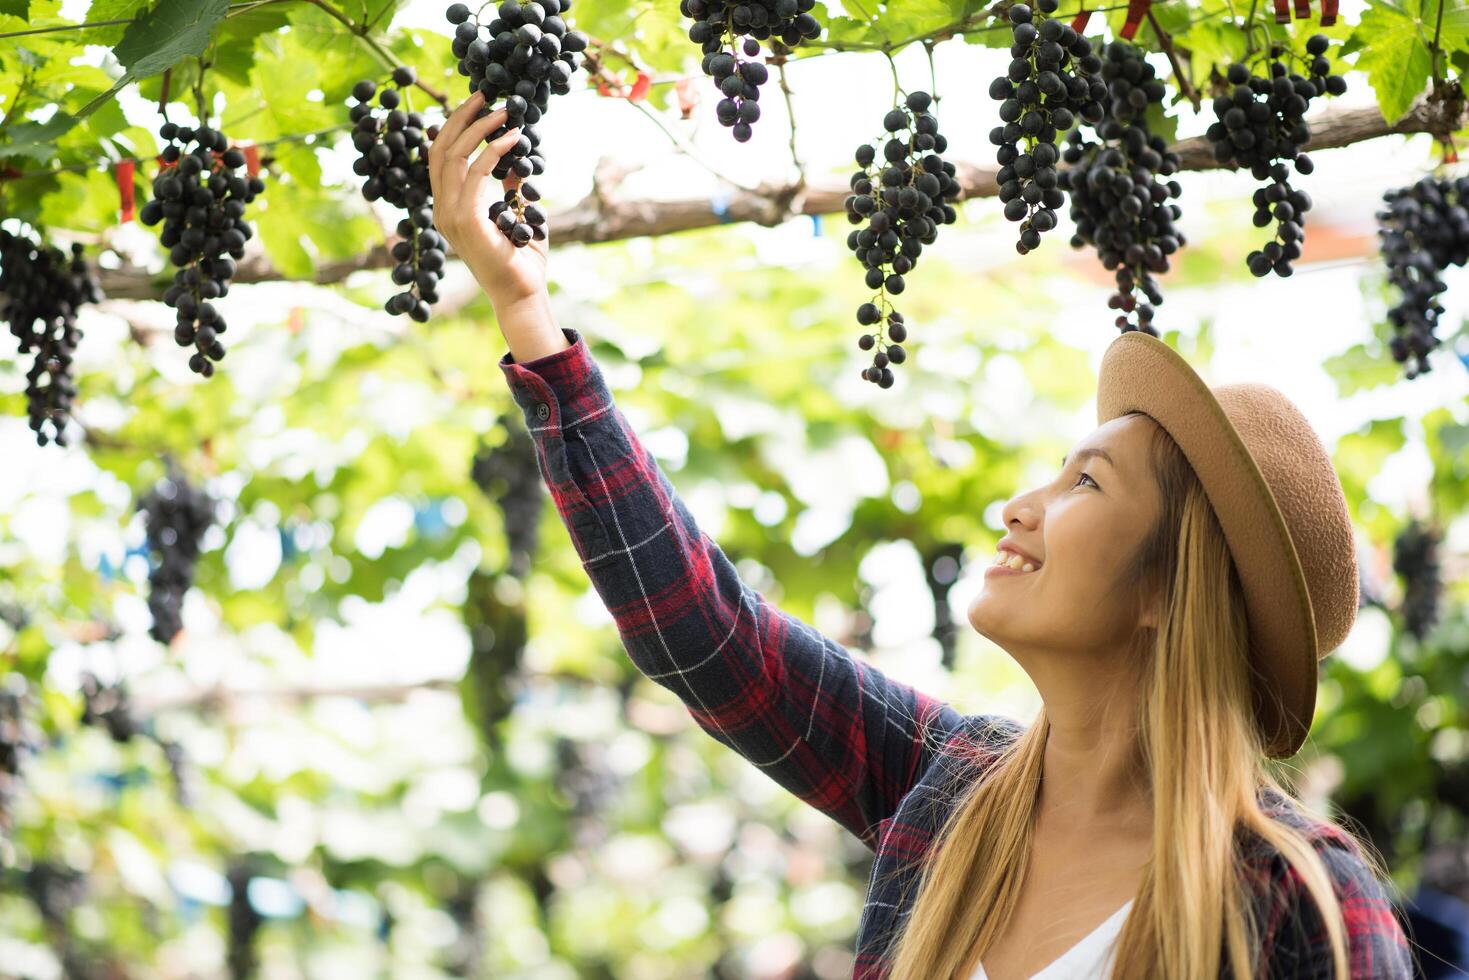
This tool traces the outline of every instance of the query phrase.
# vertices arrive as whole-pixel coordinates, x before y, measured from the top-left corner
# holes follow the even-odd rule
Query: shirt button
[[[548,405],[543,402],[536,404],[536,416],[539,421],[546,421],[549,417],[550,413]]]

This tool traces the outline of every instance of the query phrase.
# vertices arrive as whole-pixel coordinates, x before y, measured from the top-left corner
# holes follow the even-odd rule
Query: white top
[[[1121,929],[1134,900],[1130,899],[1126,903],[1090,933],[1031,977],[1030,980],[1107,980],[1114,945],[1113,941]],[[989,980],[981,962],[969,980]]]

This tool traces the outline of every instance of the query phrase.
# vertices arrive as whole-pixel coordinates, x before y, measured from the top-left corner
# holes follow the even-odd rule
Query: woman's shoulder
[[[1346,932],[1351,977],[1406,979],[1412,975],[1411,955],[1401,921],[1395,912],[1390,883],[1380,879],[1357,838],[1335,824],[1304,812],[1294,800],[1266,787],[1260,793],[1262,810],[1272,819],[1298,830],[1313,844],[1333,884],[1341,909]],[[1245,852],[1249,880],[1254,884],[1269,937],[1271,976],[1315,976],[1319,966],[1330,958],[1327,934],[1318,909],[1295,866],[1272,846],[1251,832]]]

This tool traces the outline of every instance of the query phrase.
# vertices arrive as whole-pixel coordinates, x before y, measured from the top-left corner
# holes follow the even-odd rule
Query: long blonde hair
[[[1241,845],[1251,832],[1294,868],[1328,929],[1335,978],[1349,976],[1343,915],[1325,864],[1308,835],[1270,816],[1256,795],[1266,787],[1318,822],[1332,822],[1310,811],[1273,773],[1253,716],[1246,610],[1238,575],[1212,508],[1189,463],[1165,429],[1158,426],[1150,444],[1162,504],[1159,520],[1136,551],[1120,586],[1140,597],[1161,596],[1159,625],[1135,633],[1131,655],[1144,657],[1136,718],[1154,811],[1152,854],[1119,938],[1111,975],[1115,978],[1217,978],[1226,955],[1234,980],[1253,980],[1263,938]],[[1030,854],[1033,824],[1049,723],[1043,707],[1033,722],[963,789],[915,877],[915,902],[888,949],[892,980],[956,978],[1004,932],[1018,901]],[[1395,888],[1371,845],[1344,830],[1361,847],[1361,856],[1392,893]]]

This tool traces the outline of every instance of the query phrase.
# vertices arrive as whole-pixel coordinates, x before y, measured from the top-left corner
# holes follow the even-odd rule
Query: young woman
[[[720,548],[703,533],[618,409],[579,332],[556,326],[546,292],[547,243],[515,248],[485,217],[497,192],[486,178],[519,135],[474,95],[450,115],[430,150],[435,222],[492,300],[510,351],[499,363],[538,446],[538,462],[579,556],[638,669],[682,699],[696,723],[801,799],[831,816],[876,852],[857,939],[855,977],[903,980],[1071,980],[1075,978],[1410,978],[1414,967],[1380,861],[1349,833],[1304,809],[1269,773],[1263,760],[1292,755],[1303,743],[1314,709],[1318,661],[1346,638],[1359,602],[1352,532],[1340,484],[1319,439],[1290,401],[1264,385],[1207,386],[1170,347],[1144,332],[1119,335],[1102,362],[1097,428],[1069,455],[1055,480],[1008,502],[999,558],[969,610],[970,623],[1015,658],[1036,683],[1045,705],[1029,728],[999,715],[969,715],[892,679],[747,587]]]

